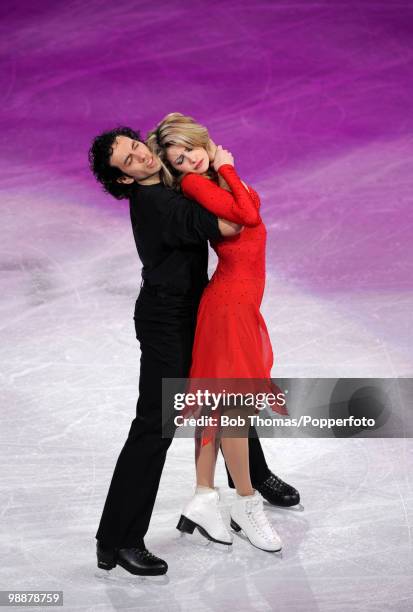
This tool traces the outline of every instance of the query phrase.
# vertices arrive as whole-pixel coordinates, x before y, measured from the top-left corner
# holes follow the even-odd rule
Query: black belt
[[[140,288],[151,294],[156,296],[163,297],[171,296],[194,297],[200,295],[202,289],[196,291],[194,290],[189,291],[185,292],[177,288],[160,286],[151,285],[146,281],[142,281]]]

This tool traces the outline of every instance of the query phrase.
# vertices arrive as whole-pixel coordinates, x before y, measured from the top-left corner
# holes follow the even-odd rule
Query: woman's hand
[[[206,149],[209,159],[211,163],[215,160],[214,159],[216,153],[217,147],[213,140],[211,139],[209,139]]]
[[[231,153],[227,150],[223,149],[221,145],[217,145],[215,156],[213,162],[213,166],[216,172],[223,164],[228,164],[234,167],[234,159]]]

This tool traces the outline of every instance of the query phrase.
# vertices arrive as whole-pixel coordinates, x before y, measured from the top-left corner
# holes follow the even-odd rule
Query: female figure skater
[[[165,163],[164,182],[170,187],[182,190],[183,194],[218,216],[245,227],[239,235],[211,244],[219,257],[217,268],[204,292],[199,306],[189,379],[204,378],[270,379],[273,356],[269,335],[263,318],[259,310],[265,285],[265,254],[266,230],[259,213],[260,201],[256,192],[241,181],[234,168],[234,161],[231,153],[213,144],[206,128],[180,113],[173,113],[166,116],[149,135],[147,144]],[[193,498],[186,504],[177,527],[191,534],[196,526],[206,538],[226,544],[232,544],[232,536],[226,527],[218,508],[219,494],[213,486],[218,447],[220,442],[226,463],[236,488],[236,499],[231,508],[231,527],[236,531],[242,530],[254,546],[270,552],[281,551],[281,540],[264,513],[262,497],[252,487],[249,468],[248,438],[220,437],[207,427],[201,440],[196,439],[196,489]],[[286,415],[286,410],[278,405],[276,410]]]

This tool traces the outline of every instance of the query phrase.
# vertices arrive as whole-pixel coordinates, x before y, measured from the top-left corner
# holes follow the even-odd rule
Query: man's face
[[[126,136],[121,135],[117,136],[113,144],[113,151],[109,161],[110,165],[116,167],[127,176],[124,177],[119,181],[129,183],[136,181],[142,184],[149,184],[155,182],[159,182],[159,172],[161,167],[161,163],[158,157],[152,153],[144,143]]]

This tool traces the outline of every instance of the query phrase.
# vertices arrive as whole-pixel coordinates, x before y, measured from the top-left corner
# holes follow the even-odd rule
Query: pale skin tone
[[[113,151],[109,161],[112,166],[116,167],[125,174],[117,180],[122,183],[129,184],[136,182],[143,185],[151,185],[161,183],[160,176],[161,163],[158,157],[152,153],[148,147],[142,142],[122,135],[117,137],[113,145]],[[218,226],[222,236],[227,237],[233,236],[237,234],[242,230],[242,226],[220,218],[218,220]]]
[[[202,147],[196,147],[192,148],[179,145],[172,145],[167,148],[166,153],[167,158],[171,165],[182,174],[190,173],[205,174],[211,163],[216,171],[222,164],[229,164],[234,166],[234,159],[231,153],[218,144],[218,146],[210,139],[206,149]],[[218,175],[219,186],[231,191],[222,176]],[[247,185],[242,181],[246,189]]]
[[[196,460],[196,477],[198,486],[213,488],[218,448],[220,441],[227,466],[239,495],[244,496],[254,495],[254,490],[250,479],[248,438],[246,436],[241,438],[229,437],[223,437],[214,444],[210,443],[198,448]],[[234,166],[234,159],[231,153],[220,146],[216,146],[214,142],[210,140],[206,149],[202,147],[196,147],[192,148],[179,145],[170,145],[166,151],[167,158],[172,167],[184,174],[190,173],[204,174],[208,169],[211,162],[216,172],[221,165],[228,164]],[[219,177],[221,187],[229,189],[223,178]]]

